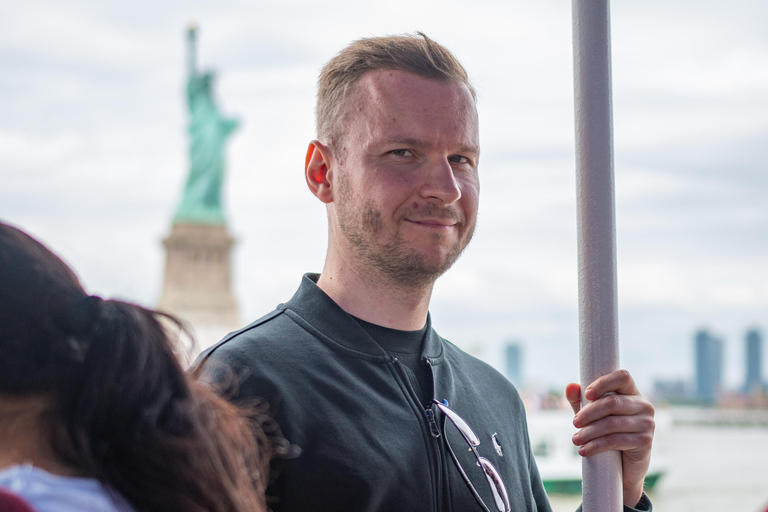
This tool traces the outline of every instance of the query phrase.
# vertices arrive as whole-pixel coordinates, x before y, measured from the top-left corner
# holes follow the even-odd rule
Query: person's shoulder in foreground
[[[185,372],[176,356],[176,340],[169,329],[173,318],[125,301],[103,299],[87,294],[72,270],[45,246],[21,230],[0,222],[0,486],[31,504],[39,512],[69,512],[190,511],[229,512],[236,510],[266,510],[262,482],[267,453],[257,446],[258,427],[250,422],[250,411],[242,411],[215,394],[207,385]]]
[[[106,487],[96,479],[90,478],[56,475],[28,464],[26,465],[15,465],[0,471],[0,488],[8,489],[23,497],[35,510],[65,512],[128,512],[134,510],[120,495]]]

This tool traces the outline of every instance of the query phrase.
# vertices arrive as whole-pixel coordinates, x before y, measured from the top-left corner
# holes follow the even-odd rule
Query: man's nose
[[[434,198],[445,204],[451,204],[461,199],[462,193],[452,165],[446,158],[427,163],[428,167],[421,189],[421,195],[426,199]]]

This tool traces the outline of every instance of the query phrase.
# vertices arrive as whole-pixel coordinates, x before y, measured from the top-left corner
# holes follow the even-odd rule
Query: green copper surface
[[[234,119],[223,117],[219,111],[213,97],[214,76],[212,72],[199,73],[196,68],[195,60],[196,46],[196,29],[191,27],[188,31],[188,78],[186,91],[190,116],[189,131],[189,172],[184,189],[183,197],[174,217],[174,222],[185,222],[211,224],[223,224],[225,220],[222,205],[222,187],[225,170],[225,143],[238,126],[238,122]]]

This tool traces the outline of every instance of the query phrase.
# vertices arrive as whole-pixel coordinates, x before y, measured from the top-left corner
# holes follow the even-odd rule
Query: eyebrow
[[[389,140],[388,143],[401,144],[414,147],[421,148],[429,146],[429,144],[423,140],[414,138],[406,137],[396,137]],[[457,148],[458,152],[463,153],[474,153],[479,155],[480,150],[478,146],[468,145],[464,145]]]

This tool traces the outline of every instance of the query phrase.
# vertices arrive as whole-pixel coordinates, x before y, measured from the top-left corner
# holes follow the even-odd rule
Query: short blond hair
[[[339,133],[344,104],[354,84],[367,72],[377,70],[395,70],[409,72],[425,78],[443,82],[464,84],[476,102],[476,93],[470,82],[466,70],[450,51],[420,32],[413,35],[406,35],[365,38],[355,41],[345,48],[326,64],[319,76],[316,111],[316,126],[318,139],[324,142],[331,142]]]

